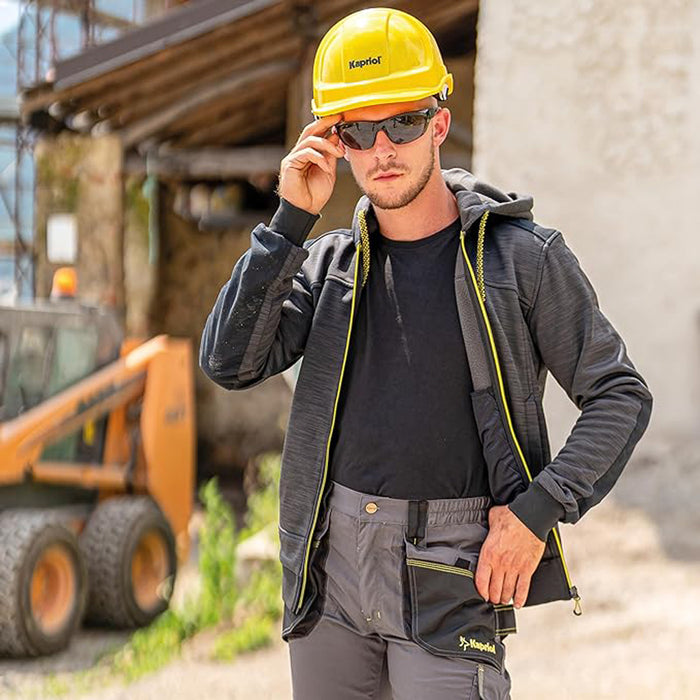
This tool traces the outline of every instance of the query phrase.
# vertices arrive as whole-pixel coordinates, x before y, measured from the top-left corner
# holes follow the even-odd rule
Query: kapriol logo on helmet
[[[367,65],[380,65],[382,56],[380,54],[379,56],[356,60],[349,60],[349,69],[357,68],[361,68]]]

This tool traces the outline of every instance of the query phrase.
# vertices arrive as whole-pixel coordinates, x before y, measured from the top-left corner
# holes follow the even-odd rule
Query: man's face
[[[345,157],[350,164],[353,175],[360,189],[376,207],[383,209],[396,209],[406,206],[422,192],[434,172],[438,147],[446,138],[450,120],[449,110],[442,108],[431,120],[425,133],[415,141],[398,145],[393,143],[382,130],[378,133],[373,147],[367,150],[358,150],[345,147]],[[430,97],[417,101],[370,106],[346,111],[341,116],[342,121],[377,121],[401,113],[438,105],[435,98]],[[381,179],[388,174],[398,174],[397,178]]]

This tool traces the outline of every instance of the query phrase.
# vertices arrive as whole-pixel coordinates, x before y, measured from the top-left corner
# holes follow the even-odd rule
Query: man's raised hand
[[[318,214],[331,197],[336,182],[336,160],[345,154],[345,147],[339,140],[338,134],[333,133],[327,139],[323,136],[332,125],[340,121],[340,114],[320,118],[306,125],[302,131],[296,144],[281,162],[279,181],[277,189],[278,195],[294,205],[313,214]]]

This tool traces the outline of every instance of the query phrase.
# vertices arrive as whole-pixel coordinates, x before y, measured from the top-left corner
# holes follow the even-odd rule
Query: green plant
[[[253,570],[246,585],[240,594],[236,611],[240,621],[235,628],[228,630],[217,637],[212,653],[212,658],[222,661],[230,661],[243,652],[259,648],[270,644],[276,631],[276,621],[282,616],[283,608],[281,597],[282,570],[279,560],[259,562]],[[280,469],[280,455],[268,454],[260,458],[258,476],[261,488],[249,496],[247,504],[246,525],[239,538],[243,540],[263,530],[269,531],[277,543],[278,500]]]
[[[211,657],[219,661],[230,661],[243,652],[252,651],[269,645],[272,639],[275,620],[266,616],[255,616],[246,619],[241,625],[220,635],[215,641]]]
[[[215,476],[200,489],[200,495],[206,514],[200,534],[199,568],[201,576],[202,587],[198,603],[198,616],[197,625],[200,629],[214,625],[223,619],[230,618],[233,613],[238,594],[235,576],[237,538],[233,515],[230,508],[221,495]]]
[[[258,479],[261,487],[247,498],[246,524],[240,533],[240,541],[244,540],[261,530],[277,523],[278,519],[279,484],[281,464],[281,455],[272,453],[268,453],[261,456],[259,460]]]
[[[133,634],[126,645],[116,652],[110,661],[110,670],[122,676],[128,681],[134,680],[162,666],[174,658],[179,652],[183,641],[192,635],[196,630],[195,626],[187,621],[180,613],[172,610],[167,610],[152,623],[149,627],[138,630]]]

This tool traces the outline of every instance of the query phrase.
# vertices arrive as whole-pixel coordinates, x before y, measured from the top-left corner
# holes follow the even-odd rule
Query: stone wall
[[[502,188],[534,194],[536,221],[561,230],[597,289],[602,308],[627,341],[629,353],[647,379],[655,398],[652,425],[643,445],[659,444],[697,434],[700,417],[700,246],[694,202],[700,189],[700,47],[695,39],[700,33],[700,5],[692,0],[673,0],[663,3],[648,0],[551,3],[547,0],[484,0],[480,9],[475,79],[474,172]],[[560,445],[577,413],[560,392],[551,391],[547,398],[554,446]]]

